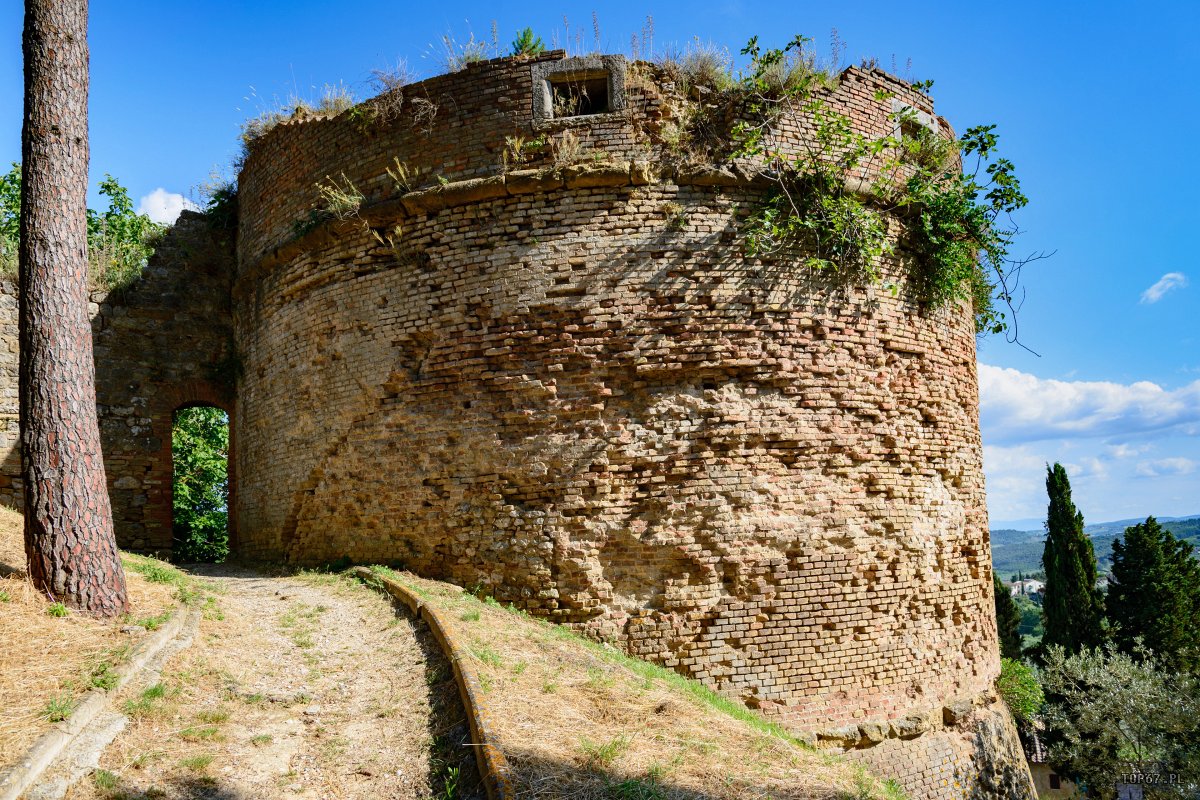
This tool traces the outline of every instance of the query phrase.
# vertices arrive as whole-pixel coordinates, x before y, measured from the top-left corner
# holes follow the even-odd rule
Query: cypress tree
[[[1043,566],[1046,576],[1043,596],[1044,646],[1061,645],[1070,654],[1077,653],[1084,647],[1095,647],[1101,643],[1103,607],[1100,593],[1096,586],[1097,564],[1091,540],[1083,531],[1084,523],[1083,517],[1073,504],[1068,476],[1061,464],[1055,463],[1048,471],[1046,485],[1049,498],[1046,541],[1043,556]]]
[[[994,574],[994,587],[995,607],[1001,656],[1010,659],[1020,659],[1022,638],[1019,632],[1019,628],[1021,615],[1012,597],[1011,593],[998,576]]]
[[[1116,627],[1114,637],[1119,649],[1135,656],[1135,639],[1140,637],[1162,664],[1175,671],[1195,671],[1200,665],[1200,565],[1193,556],[1191,544],[1178,540],[1151,516],[1146,521],[1126,529],[1123,538],[1113,541],[1113,564],[1107,603],[1110,619]]]

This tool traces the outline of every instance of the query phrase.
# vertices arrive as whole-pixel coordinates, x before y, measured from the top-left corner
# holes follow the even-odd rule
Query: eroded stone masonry
[[[991,689],[999,670],[985,506],[971,309],[928,313],[909,295],[902,263],[883,263],[884,279],[899,291],[811,274],[797,263],[746,258],[740,226],[765,189],[749,167],[695,163],[674,149],[685,104],[656,68],[615,57],[572,59],[555,52],[533,60],[499,59],[409,86],[334,118],[285,122],[254,143],[239,180],[237,254],[222,254],[220,238],[189,217],[178,241],[207,241],[207,262],[181,245],[127,296],[97,307],[98,401],[122,544],[149,549],[169,549],[170,413],[181,404],[208,401],[231,411],[236,448],[235,547],[243,557],[316,564],[340,559],[390,563],[483,591],[700,679],[830,749],[846,752],[899,779],[914,797],[1029,797],[1032,790],[1011,720]],[[881,72],[850,68],[827,101],[872,137],[892,133],[896,108],[911,107],[937,134],[953,135],[922,93]],[[320,215],[317,186],[335,184],[364,195],[358,211],[339,221]],[[785,114],[769,135],[786,149],[804,147],[809,121]],[[563,95],[574,84],[588,87],[587,115],[564,116]],[[511,136],[531,142],[516,158]]]

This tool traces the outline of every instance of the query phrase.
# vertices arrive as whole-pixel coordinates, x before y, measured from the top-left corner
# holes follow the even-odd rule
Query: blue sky
[[[1200,279],[1192,243],[1200,208],[1193,195],[1200,182],[1200,161],[1193,152],[1200,119],[1195,82],[1200,69],[1200,4],[1184,2],[971,4],[955,2],[764,3],[760,2],[620,3],[615,4],[326,2],[121,2],[94,0],[91,9],[92,77],[91,116],[93,178],[110,171],[152,208],[167,209],[173,195],[188,195],[215,170],[229,172],[241,121],[295,94],[314,98],[324,84],[341,82],[368,97],[370,72],[403,60],[418,76],[436,74],[441,36],[489,38],[493,19],[503,46],[526,24],[550,42],[593,41],[592,9],[597,7],[604,50],[625,52],[651,14],[655,49],[699,37],[738,49],[752,34],[777,45],[799,32],[813,37],[820,52],[827,52],[832,28],[846,44],[846,64],[871,55],[906,78],[931,79],[937,110],[959,130],[993,122],[1032,202],[1017,219],[1025,231],[1018,252],[1055,251],[1054,258],[1031,265],[1023,277],[1028,294],[1019,318],[1021,339],[1041,357],[997,339],[983,341],[979,353],[989,506],[994,524],[1044,515],[1044,463],[1058,460],[1069,466],[1077,504],[1089,520],[1200,514]],[[15,1],[0,8],[0,160],[18,159],[21,103],[20,9]]]

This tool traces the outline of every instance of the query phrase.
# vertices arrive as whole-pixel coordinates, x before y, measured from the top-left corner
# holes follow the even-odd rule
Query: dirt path
[[[194,644],[167,663],[158,682],[129,688],[114,703],[130,722],[100,759],[101,770],[76,785],[67,796],[73,800],[156,798],[219,798],[223,800],[270,798],[423,798],[445,795],[449,784],[459,784],[451,796],[469,798],[476,780],[462,712],[448,665],[424,626],[397,612],[383,596],[336,576],[270,577],[229,568],[205,570],[220,593],[219,608],[209,610]]]

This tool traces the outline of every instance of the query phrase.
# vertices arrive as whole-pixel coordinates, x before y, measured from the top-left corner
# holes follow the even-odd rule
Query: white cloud
[[[180,194],[168,192],[160,187],[140,199],[136,213],[148,215],[154,222],[171,224],[175,222],[182,210],[197,210],[198,206]]]
[[[1070,475],[1079,478],[1090,478],[1105,479],[1109,475],[1107,463],[1102,458],[1091,456],[1085,456],[1064,465]]]
[[[1195,471],[1198,462],[1182,457],[1172,457],[1149,461],[1143,461],[1138,463],[1135,471],[1138,476],[1145,477],[1159,477],[1171,475],[1188,475]]]
[[[1130,458],[1144,453],[1153,448],[1147,444],[1132,445],[1128,443],[1118,443],[1110,445],[1105,448],[1106,453],[1112,458],[1120,460]]]
[[[1011,447],[985,445],[983,449],[986,474],[987,505],[992,519],[1012,519],[1037,516],[1045,512],[1044,487],[1047,461],[1043,455],[1035,452],[1027,445]]]
[[[1172,391],[1149,382],[1122,384],[1113,382],[1048,380],[1015,370],[980,364],[981,420],[989,513],[992,520],[1038,519],[1045,514],[1046,495],[1044,487],[1046,464],[1063,463],[1071,478],[1075,502],[1091,522],[1137,517],[1196,514],[1200,489],[1200,380]]]
[[[1064,381],[1044,379],[1013,369],[980,364],[981,422],[987,440],[993,443],[1027,442],[1056,438],[1127,436],[1131,434],[1176,429],[1183,435],[1194,435],[1200,420],[1200,380],[1171,391],[1149,382],[1126,384],[1097,381]]]
[[[1143,292],[1140,302],[1142,304],[1152,304],[1157,302],[1166,294],[1173,289],[1184,288],[1189,284],[1185,274],[1178,272],[1170,272],[1162,276],[1158,281]]]

